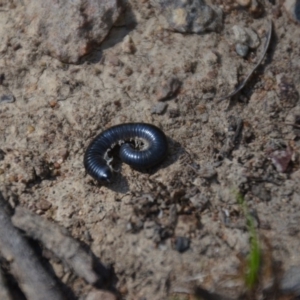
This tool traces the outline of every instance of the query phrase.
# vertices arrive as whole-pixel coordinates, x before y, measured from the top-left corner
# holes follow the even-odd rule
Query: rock
[[[135,46],[130,36],[127,35],[124,39],[122,44],[122,48],[123,52],[129,54],[133,54],[136,50]]]
[[[286,0],[284,4],[284,6],[289,15],[290,18],[295,22],[299,24],[300,24],[300,1],[298,0]]]
[[[237,44],[239,44],[247,46],[252,49],[256,49],[260,44],[260,41],[257,35],[252,29],[248,28],[244,28],[240,26],[236,25],[235,24],[232,28],[233,33],[235,42]]]
[[[108,55],[106,58],[106,61],[108,66],[114,66],[112,67],[122,66],[122,62],[119,60],[118,56],[114,55],[110,54],[112,55]]]
[[[106,239],[106,243],[109,245],[113,244],[115,240],[115,239],[114,235],[110,232],[108,233],[107,234]]]
[[[48,200],[44,199],[42,199],[37,205],[38,208],[43,211],[46,211],[50,209],[52,205]]]
[[[107,291],[104,291],[98,290],[96,291],[92,291],[87,295],[86,300],[117,300],[117,297],[113,294]]]
[[[287,149],[277,150],[276,150],[270,153],[269,156],[271,158],[272,162],[276,168],[278,172],[280,172],[282,173],[286,171],[289,164],[291,160],[293,153],[292,149],[289,147],[285,148]]]
[[[276,168],[278,172],[285,173],[291,161],[293,160],[294,152],[293,148],[289,147],[291,146],[283,140],[279,139],[272,139],[267,143],[265,152],[271,160],[273,164]]]
[[[154,106],[153,107],[151,111],[151,114],[155,114],[162,115],[165,111],[167,107],[167,103],[163,102],[160,102],[158,103]]]
[[[0,86],[0,104],[3,103],[13,103],[15,101],[15,97],[14,96],[9,89],[1,85]]]
[[[281,289],[283,293],[289,293],[294,294],[295,298],[296,297],[300,296],[300,266],[293,266],[285,272],[281,281]]]
[[[94,0],[61,1],[51,0],[47,1],[29,0],[25,0],[27,22],[31,24],[27,28],[27,33],[33,36],[41,45],[44,52],[66,63],[78,63],[80,58],[90,52],[95,44],[101,43],[108,33],[110,29],[119,16],[121,10],[117,0],[104,0],[100,1]]]
[[[175,248],[178,252],[182,253],[189,249],[190,244],[190,240],[188,238],[184,237],[177,237],[175,241]]]
[[[68,273],[65,273],[63,277],[61,279],[62,283],[67,284],[71,276],[71,272],[66,272]]]
[[[223,14],[222,10],[218,7],[214,6],[208,6],[204,0],[192,0],[188,1],[184,0],[154,0],[161,8],[164,14],[171,29],[183,33],[203,33],[207,31],[219,31],[222,27],[222,22]]]
[[[157,93],[157,99],[158,101],[162,101],[172,97],[179,89],[181,85],[181,83],[177,78],[173,77],[172,77],[167,80],[163,81],[160,87],[158,88]]]
[[[62,264],[60,263],[53,262],[52,265],[52,267],[56,276],[59,278],[62,278],[64,274],[64,269]]]
[[[243,44],[237,43],[235,48],[238,55],[242,57],[246,57],[249,51],[249,47],[248,46]]]
[[[251,2],[251,0],[236,0],[237,4],[243,7],[247,7],[250,6]]]
[[[203,61],[208,67],[210,66],[214,66],[219,62],[219,58],[218,57],[214,52],[210,51],[205,53],[204,53],[203,57]]]
[[[133,70],[129,67],[125,67],[124,73],[125,71],[125,73],[128,77],[132,75],[133,74]]]
[[[69,154],[69,153],[68,149],[64,148],[63,148],[59,151],[59,155],[62,160],[63,161],[64,161],[68,158]]]

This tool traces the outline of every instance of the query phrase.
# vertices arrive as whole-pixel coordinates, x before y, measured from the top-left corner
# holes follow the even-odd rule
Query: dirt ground
[[[113,269],[114,279],[108,288],[115,289],[120,299],[137,300],[178,299],[288,299],[279,292],[282,275],[293,266],[300,266],[300,245],[299,146],[300,106],[298,94],[300,90],[300,27],[292,21],[280,1],[260,1],[264,11],[258,18],[246,8],[236,8],[233,1],[213,1],[224,10],[223,28],[218,32],[209,32],[201,35],[179,33],[166,29],[166,21],[148,1],[129,0],[121,18],[101,45],[78,65],[64,63],[43,53],[20,28],[22,19],[22,0],[12,8],[7,4],[0,9],[0,53],[1,93],[12,93],[16,101],[1,101],[0,106],[0,189],[12,207],[20,205],[67,228],[73,237],[83,242],[101,262]],[[145,122],[157,125],[167,134],[170,149],[168,157],[162,164],[151,170],[135,170],[124,164],[116,163],[121,169],[111,185],[100,185],[86,174],[83,165],[83,155],[91,139],[104,129],[126,122]],[[58,279],[67,286],[69,299],[85,299],[95,288],[76,276],[69,267],[48,254],[48,258]],[[251,252],[250,232],[244,207],[236,201],[238,192],[243,196],[257,234],[261,251],[260,270],[257,274],[257,283],[251,293],[244,280],[249,267],[247,258]],[[235,24],[251,29],[259,35],[260,45],[244,58],[236,54],[231,29]],[[216,99],[230,93],[252,69],[263,51],[270,18],[273,22],[273,32],[269,49],[263,63],[238,96],[217,103]],[[179,90],[166,100],[164,110],[156,114],[159,93],[171,77],[180,82]],[[131,53],[124,51],[124,39],[129,35],[136,50]]]

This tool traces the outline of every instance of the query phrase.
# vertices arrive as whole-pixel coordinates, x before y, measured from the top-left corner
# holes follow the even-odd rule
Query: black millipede
[[[111,164],[113,158],[108,154],[115,146],[119,145],[119,156],[121,161],[135,168],[150,168],[160,163],[167,156],[168,146],[166,135],[157,127],[153,125],[145,123],[126,123],[124,124],[116,125],[104,131],[94,138],[86,150],[84,157],[84,166],[88,174],[100,182],[111,182],[114,170]]]

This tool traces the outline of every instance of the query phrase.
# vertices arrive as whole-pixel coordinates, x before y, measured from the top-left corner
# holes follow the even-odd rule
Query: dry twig
[[[10,270],[18,282],[21,289],[29,300],[34,300],[57,299],[57,300],[64,299],[58,288],[54,279],[45,270],[34,252],[30,247],[25,239],[21,235],[17,229],[13,227],[10,218],[5,209],[6,204],[4,199],[0,191],[0,251],[2,256],[10,263]]]
[[[262,55],[258,62],[254,67],[252,70],[244,80],[234,91],[227,95],[216,100],[217,103],[232,97],[242,90],[253,74],[260,65],[262,62],[264,58],[269,47],[270,42],[272,34],[272,29],[273,27],[271,19],[270,21],[270,27],[268,33],[266,42],[264,50]]]
[[[92,255],[86,252],[82,247],[78,241],[71,237],[69,235],[66,229],[38,215],[33,213],[26,209],[21,207],[16,207],[15,214],[12,218],[12,221],[15,226],[25,231],[27,235],[42,242],[44,246],[55,254],[60,259],[70,266],[78,276],[84,278],[89,284],[101,284],[102,278],[94,270],[94,266],[95,262]],[[102,270],[101,270],[103,278],[107,276],[107,270],[101,265]]]

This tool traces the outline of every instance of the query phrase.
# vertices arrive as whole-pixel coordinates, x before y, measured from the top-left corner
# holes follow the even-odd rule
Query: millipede
[[[113,160],[113,158],[110,153],[114,147],[119,146],[119,156],[121,161],[135,168],[149,168],[155,166],[163,161],[167,157],[168,147],[167,138],[163,131],[154,125],[145,123],[125,123],[108,128],[95,137],[90,144],[87,149],[84,156],[84,166],[88,174],[98,181],[110,183],[111,182],[114,170],[111,164]]]

